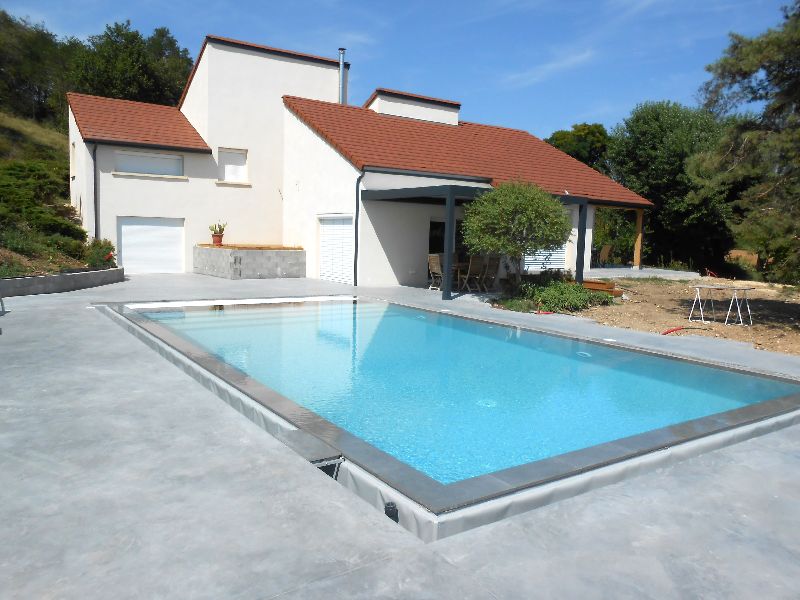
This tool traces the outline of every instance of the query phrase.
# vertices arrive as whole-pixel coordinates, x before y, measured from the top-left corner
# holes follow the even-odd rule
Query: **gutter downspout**
[[[364,173],[363,169],[356,180],[355,193],[354,231],[354,244],[353,285],[358,286],[358,269],[359,247],[359,231],[360,209],[360,185],[365,173]]]
[[[94,239],[100,239],[99,205],[98,185],[97,168],[97,159],[96,157],[99,144],[95,143],[92,152],[93,174],[93,190],[94,212]]]

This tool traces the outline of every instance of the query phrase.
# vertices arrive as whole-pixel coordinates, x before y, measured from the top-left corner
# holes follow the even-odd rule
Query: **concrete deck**
[[[354,288],[308,280],[231,281],[191,274],[133,277],[124,283],[61,294],[7,299],[0,346],[0,589],[4,598],[194,597],[209,598],[527,598],[532,597],[635,598],[794,598],[800,594],[800,458],[799,427],[784,429],[468,532],[426,546],[307,463],[89,305],[93,302],[260,297],[354,292]],[[566,333],[578,333],[686,355],[707,355],[722,363],[754,362],[760,370],[800,377],[800,359],[756,351],[741,344],[690,336],[672,339],[603,327],[581,318],[503,313],[502,319]],[[441,309],[437,292],[403,289],[371,290],[360,288],[357,292]],[[484,316],[498,313],[467,296],[445,306],[460,313]]]

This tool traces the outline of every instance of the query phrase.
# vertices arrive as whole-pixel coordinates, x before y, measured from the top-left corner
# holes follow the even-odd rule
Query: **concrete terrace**
[[[798,425],[771,433],[462,534],[426,545],[300,458],[90,305],[95,302],[261,297],[355,292],[354,288],[310,280],[232,281],[188,274],[137,276],[123,283],[69,293],[6,299],[0,342],[0,596],[14,598],[196,597],[203,598],[645,598],[795,598],[800,592],[800,450]],[[602,327],[584,319],[502,313],[504,321],[652,347],[800,377],[800,359],[751,350],[743,344],[688,337],[671,339]],[[359,288],[358,293],[441,309],[438,294],[424,290]],[[497,312],[465,296],[446,307],[473,316],[498,316]]]

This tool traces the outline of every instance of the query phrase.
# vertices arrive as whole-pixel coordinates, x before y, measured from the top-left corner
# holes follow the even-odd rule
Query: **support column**
[[[444,251],[443,269],[442,296],[443,301],[452,299],[452,280],[453,274],[452,269],[453,265],[452,261],[455,248],[455,199],[453,187],[448,187],[446,197]]]
[[[633,268],[636,269],[641,269],[642,240],[643,224],[643,209],[636,209],[636,233],[634,249]]]
[[[576,266],[575,279],[577,283],[583,283],[584,277],[585,248],[586,238],[587,215],[588,209],[587,204],[583,203],[578,206],[579,214],[578,222]]]

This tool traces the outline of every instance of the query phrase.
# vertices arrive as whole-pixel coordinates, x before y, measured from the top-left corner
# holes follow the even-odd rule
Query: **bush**
[[[518,296],[500,301],[501,305],[511,310],[524,311],[540,310],[548,312],[572,312],[581,310],[594,306],[611,304],[613,300],[612,296],[606,293],[589,290],[578,284],[565,281],[558,281],[554,280],[542,285],[526,281],[521,284]]]
[[[115,256],[115,249],[113,245],[109,240],[103,239],[102,240],[94,239],[86,246],[84,254],[84,259],[88,267],[94,269],[104,269],[116,267]]]
[[[55,234],[48,237],[47,242],[50,246],[56,249],[60,252],[68,256],[77,260],[83,260],[86,251],[87,245],[81,241],[73,238],[57,234]]]
[[[534,254],[538,251],[556,250],[566,242],[571,232],[571,220],[565,208],[558,199],[537,186],[520,182],[505,182],[479,196],[471,203],[465,206],[465,214],[462,227],[465,245],[475,254],[484,253],[507,256],[510,260],[512,278],[508,282],[515,288],[521,281],[520,265],[525,255]]]
[[[0,245],[12,251],[25,256],[34,258],[48,255],[48,248],[43,236],[34,231],[20,229],[18,228],[8,228],[0,233]]]

